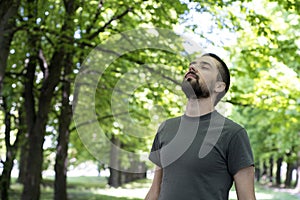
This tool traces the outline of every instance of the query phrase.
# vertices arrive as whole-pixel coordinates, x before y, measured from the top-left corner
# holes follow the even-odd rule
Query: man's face
[[[217,80],[218,70],[218,66],[217,68],[218,61],[213,58],[209,56],[203,56],[198,58],[194,61],[190,63],[189,69],[187,73],[185,75],[182,84],[182,89],[185,94],[186,94],[187,98],[195,98],[193,99],[207,98],[211,96],[212,92],[214,92],[215,85]]]

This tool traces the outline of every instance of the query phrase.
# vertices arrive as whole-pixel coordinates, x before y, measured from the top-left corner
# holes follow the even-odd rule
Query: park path
[[[103,189],[97,190],[97,193],[110,196],[119,197],[126,197],[135,198],[139,198],[143,199],[147,193],[148,192],[148,188],[141,188],[133,189],[115,188],[110,188],[106,189]]]

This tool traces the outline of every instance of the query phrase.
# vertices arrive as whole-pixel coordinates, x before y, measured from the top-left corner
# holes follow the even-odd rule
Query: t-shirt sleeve
[[[228,165],[229,171],[233,177],[240,169],[247,167],[252,166],[254,166],[254,162],[252,150],[251,148],[249,139],[247,133],[245,130],[246,129],[242,129],[235,134],[234,134],[229,143],[228,152]]]
[[[160,135],[162,131],[165,124],[165,122],[161,124],[160,127],[159,127],[153,142],[150,154],[149,155],[149,160],[151,161],[158,166],[161,167],[160,151],[161,147]]]

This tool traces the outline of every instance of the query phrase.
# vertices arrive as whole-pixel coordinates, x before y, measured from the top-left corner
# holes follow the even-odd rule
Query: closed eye
[[[206,63],[201,63],[200,66],[201,69],[207,70],[211,69],[210,65]]]
[[[192,66],[196,68],[206,70],[210,70],[212,68],[210,64],[206,62],[202,62],[198,63],[196,62],[192,62],[191,61],[190,66]]]

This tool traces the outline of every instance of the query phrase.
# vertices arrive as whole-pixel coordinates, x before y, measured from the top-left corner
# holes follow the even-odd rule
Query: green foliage
[[[296,161],[300,145],[299,140],[299,95],[300,90],[299,86],[300,82],[299,75],[299,42],[297,30],[299,29],[299,24],[292,20],[299,19],[299,14],[293,9],[283,9],[282,5],[288,5],[280,1],[276,2],[260,1],[261,6],[250,2],[244,5],[246,9],[243,10],[244,20],[239,20],[239,24],[244,28],[236,32],[239,36],[234,48],[228,48],[232,53],[234,83],[232,89],[229,99],[239,105],[245,105],[235,107],[232,117],[243,124],[247,129],[249,133],[255,156],[257,161],[268,158],[269,156],[280,157],[285,157],[287,162],[292,162]]]
[[[59,124],[58,119],[61,109],[62,82],[67,81],[73,83],[78,73],[85,69],[83,64],[91,51],[114,35],[138,28],[155,27],[171,29],[178,23],[183,23],[201,37],[212,33],[206,33],[191,20],[189,11],[210,14],[212,31],[232,31],[237,39],[235,45],[223,47],[230,53],[232,80],[232,87],[227,99],[234,104],[232,118],[244,125],[249,133],[255,156],[258,161],[272,155],[277,157],[289,154],[294,162],[299,149],[300,89],[299,22],[299,1],[277,1],[273,0],[255,1],[211,1],[178,1],[137,0],[87,1],[74,1],[78,6],[73,19],[75,34],[71,31],[60,31],[66,21],[66,11],[62,1],[52,0],[43,0],[31,5],[26,1],[21,1],[18,18],[16,22],[18,26],[10,47],[10,53],[2,92],[15,119],[19,118],[17,111],[24,106],[24,84],[28,81],[25,77],[29,60],[36,59],[33,94],[34,98],[34,111],[38,108],[39,97],[49,63],[55,50],[64,47],[66,52],[74,52],[72,59],[73,66],[72,73],[64,80],[60,74],[61,81],[56,88],[47,123],[47,137],[51,138],[45,153],[45,166],[49,165],[54,152]],[[100,80],[86,80],[98,83],[95,95],[95,104],[96,120],[86,119],[80,125],[81,130],[88,132],[91,124],[100,125],[109,140],[114,136],[121,140],[123,150],[134,152],[148,152],[157,126],[166,118],[181,114],[186,101],[179,86],[189,61],[181,55],[180,42],[173,36],[167,36],[162,33],[153,41],[139,41],[139,45],[157,42],[168,37],[161,46],[166,47],[173,45],[178,50],[177,54],[162,50],[148,48],[135,50],[118,57],[102,75]],[[69,149],[70,165],[76,165],[86,160],[95,159],[87,150],[76,132],[77,125],[72,121]],[[126,103],[126,112],[135,123],[147,129],[138,133],[133,132],[135,127],[127,127],[129,120],[125,118],[124,107],[119,107],[115,110],[112,109],[113,100],[116,96]],[[133,48],[127,37],[120,37],[121,41],[128,40],[122,50]],[[76,102],[75,92],[70,98],[81,107],[85,102]],[[107,141],[94,141],[95,148],[102,145]],[[131,158],[122,158],[123,164],[127,166]],[[99,62],[109,58],[109,54],[103,54],[108,56],[98,57]],[[12,123],[13,135],[18,128],[16,123]],[[2,131],[0,135],[1,148],[4,140]],[[125,86],[134,88],[134,91],[127,91]],[[105,151],[103,157],[109,153],[109,146]],[[85,116],[86,112],[84,109],[80,115]],[[72,84],[72,91],[78,90]],[[5,126],[0,123],[1,131]],[[143,34],[130,35],[136,37]],[[4,117],[1,112],[1,122]],[[104,53],[107,49],[101,49]],[[92,91],[86,91],[88,95]]]

